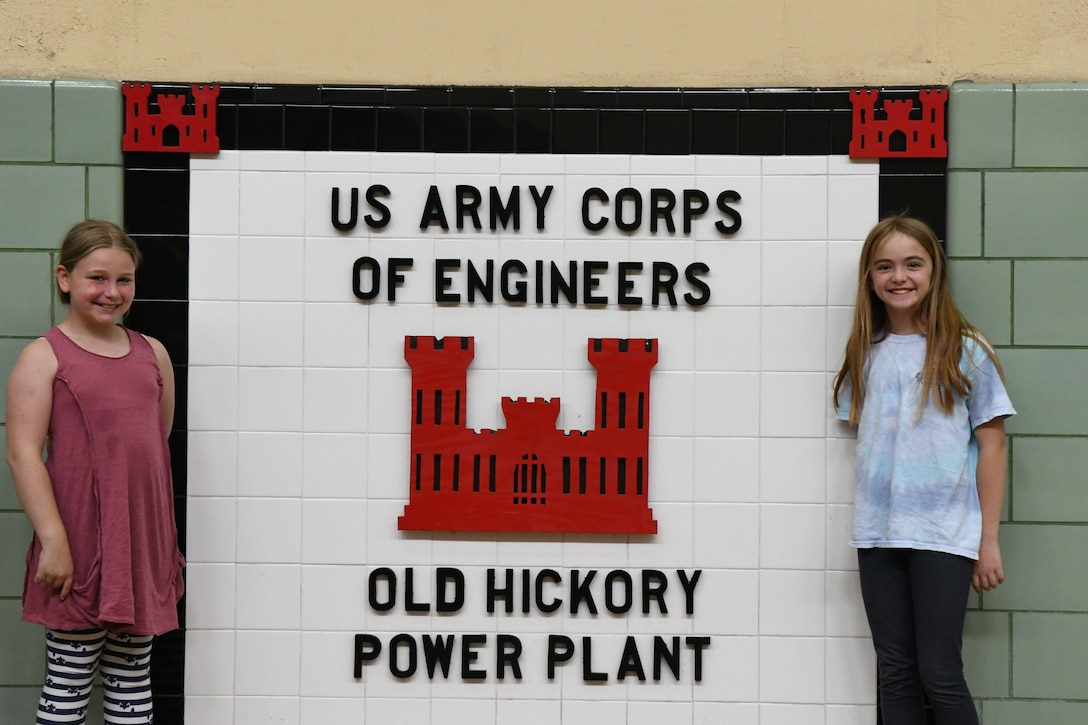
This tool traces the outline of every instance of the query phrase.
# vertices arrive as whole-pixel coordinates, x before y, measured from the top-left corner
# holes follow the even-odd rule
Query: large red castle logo
[[[594,430],[565,432],[556,428],[560,400],[503,398],[501,406],[507,422],[506,429],[474,431],[466,426],[467,370],[475,354],[473,337],[405,337],[405,358],[412,370],[410,497],[397,526],[400,530],[654,534],[658,529],[648,502],[650,373],[658,359],[657,339],[589,339],[588,359],[597,371]]]
[[[912,100],[885,100],[883,104],[884,119],[876,118],[877,93],[874,89],[851,90],[850,98],[853,109],[852,135],[849,151],[850,158],[947,157],[948,153],[945,135],[945,108],[948,95],[948,89],[924,89],[919,92],[920,118],[910,118],[916,107]]]
[[[159,107],[159,113],[151,113],[150,106],[151,85],[144,83],[124,83],[122,88],[125,98],[125,131],[121,148],[128,151],[218,153],[220,147],[216,129],[216,103],[220,90],[218,85],[192,85],[193,105],[189,107],[185,96],[174,94],[158,94],[156,99]]]

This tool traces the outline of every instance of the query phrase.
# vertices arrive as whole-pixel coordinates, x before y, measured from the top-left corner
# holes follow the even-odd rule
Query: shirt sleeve
[[[852,390],[849,375],[842,382],[838,395],[838,404],[835,413],[837,420],[849,421],[849,417],[852,400]]]
[[[965,371],[971,383],[971,389],[966,400],[970,424],[973,429],[998,417],[1008,417],[1016,413],[997,368],[986,349],[985,344],[970,338],[964,338],[963,355]]]

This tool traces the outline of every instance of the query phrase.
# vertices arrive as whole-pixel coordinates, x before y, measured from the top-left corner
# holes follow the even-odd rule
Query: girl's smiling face
[[[909,334],[921,331],[915,316],[916,310],[926,298],[932,286],[933,259],[920,242],[902,232],[896,231],[888,235],[875,250],[869,270],[869,282],[872,290],[885,307],[890,332],[894,334]]]
[[[98,247],[78,261],[71,271],[60,265],[56,271],[58,287],[70,295],[70,310],[87,324],[112,324],[126,313],[131,306],[135,291],[135,262],[128,252],[118,247]]]

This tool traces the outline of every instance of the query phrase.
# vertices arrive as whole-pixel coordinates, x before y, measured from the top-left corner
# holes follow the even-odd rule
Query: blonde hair
[[[960,365],[964,337],[976,340],[1004,377],[995,352],[979,331],[966,320],[953,300],[948,283],[947,262],[944,251],[932,229],[922,221],[905,215],[894,215],[881,220],[867,235],[859,260],[857,293],[852,330],[846,345],[844,362],[833,383],[834,403],[838,408],[840,392],[845,381],[849,380],[851,392],[850,423],[858,423],[864,396],[864,372],[871,346],[885,337],[888,319],[886,309],[869,283],[873,258],[882,243],[893,233],[899,232],[917,241],[931,258],[933,266],[930,289],[915,311],[915,319],[926,338],[926,351],[918,416],[930,397],[943,412],[951,413],[956,397],[966,397],[972,385]]]
[[[140,266],[141,256],[137,245],[119,226],[107,221],[91,219],[76,224],[66,233],[59,250],[58,265],[64,267],[71,275],[79,262],[97,249],[105,247],[117,248],[129,254],[132,258],[135,266]],[[60,301],[66,305],[70,303],[70,294],[61,290],[58,285],[57,291]]]

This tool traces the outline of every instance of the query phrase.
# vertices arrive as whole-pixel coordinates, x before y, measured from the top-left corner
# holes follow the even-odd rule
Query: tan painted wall
[[[528,3],[523,0],[218,0],[214,2],[168,2],[164,0],[0,0],[0,77],[81,77],[152,80],[412,84],[672,86],[807,86],[863,84],[946,84],[959,79],[1015,81],[1088,80],[1088,6],[1081,0],[919,0],[915,2],[877,0],[673,0],[558,0]]]

